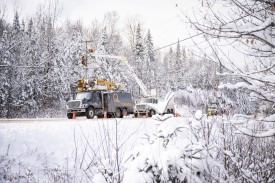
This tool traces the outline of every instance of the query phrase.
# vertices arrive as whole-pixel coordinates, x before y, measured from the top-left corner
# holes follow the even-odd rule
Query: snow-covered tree
[[[153,42],[150,31],[149,29],[145,38],[144,58],[143,71],[145,72],[143,76],[143,80],[145,81],[145,86],[146,84],[149,89],[152,89],[156,87],[154,84],[155,82],[156,69],[157,65],[155,64],[157,64],[155,56]]]
[[[167,67],[167,72],[166,72],[168,76],[167,79],[168,79],[167,81],[167,85],[165,85],[169,88],[173,89],[175,84],[174,82],[175,78],[174,73],[174,64],[175,56],[174,52],[172,48],[171,47],[168,53],[166,57],[165,55],[164,62],[164,63]]]
[[[223,74],[241,78],[242,82],[234,83],[222,86],[220,87],[237,88],[241,88],[250,91],[250,96],[262,101],[274,104],[275,100],[274,91],[275,91],[274,84],[275,79],[274,70],[274,49],[275,45],[274,32],[274,2],[270,0],[264,1],[251,0],[247,1],[238,0],[236,1],[205,1],[205,6],[202,7],[203,12],[208,12],[201,14],[201,19],[203,23],[188,17],[188,19],[193,26],[206,38],[206,41],[215,54],[213,55],[207,55],[207,58],[217,62],[223,66],[228,72]],[[231,57],[235,54],[239,54],[248,61],[247,67],[242,66],[245,64],[238,64],[241,57]],[[231,45],[229,51],[221,49],[222,48],[218,46],[225,43]],[[223,16],[219,16],[224,12],[229,12]],[[209,37],[214,38],[214,40],[210,41]],[[229,52],[232,54],[225,54],[225,52]]]
[[[175,86],[176,91],[178,87],[179,87],[182,80],[183,79],[181,74],[183,59],[182,61],[182,56],[181,47],[178,39],[178,42],[176,46],[175,58],[175,62],[173,68],[174,66],[173,70],[175,75],[174,74],[175,81],[174,79]]]
[[[142,70],[144,67],[144,43],[141,31],[141,27],[139,23],[137,29],[136,33],[136,37],[135,52],[135,66],[137,70],[137,75],[141,78],[144,71]]]
[[[213,159],[213,155],[209,149],[209,140],[207,136],[202,137],[207,130],[202,131],[195,120],[192,121],[194,127],[182,124],[183,122],[179,123],[167,122],[162,123],[157,130],[157,132],[148,137],[148,143],[135,148],[126,159],[126,169],[123,182],[144,183],[167,182],[210,182],[214,180],[223,180],[223,168]]]
[[[144,44],[141,31],[141,26],[139,23],[136,31],[136,39],[135,37],[136,41],[135,50],[136,62],[141,62],[144,58]]]
[[[139,23],[137,27],[135,38],[135,43],[134,56],[134,60],[133,65],[136,71],[137,76],[142,80],[144,81],[144,79],[143,75],[145,75],[144,66],[145,68],[144,55],[144,39],[143,39],[141,31],[142,31],[140,23]],[[138,95],[141,95],[140,90],[139,88],[138,91]]]
[[[100,66],[101,67],[97,68],[96,67],[95,74],[102,79],[107,79],[111,80],[113,79],[111,75],[108,72],[109,62],[107,62],[107,58],[105,57],[96,57],[96,61]],[[107,50],[106,52],[105,46],[107,42],[106,27],[102,30],[101,37],[99,43],[95,52],[96,55],[108,55]]]

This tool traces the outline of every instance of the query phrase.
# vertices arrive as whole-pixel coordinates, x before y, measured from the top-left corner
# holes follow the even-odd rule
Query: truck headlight
[[[82,108],[87,108],[88,106],[88,104],[82,104]]]

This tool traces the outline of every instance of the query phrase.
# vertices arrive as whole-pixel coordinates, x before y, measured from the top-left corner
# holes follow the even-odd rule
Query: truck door
[[[105,93],[103,95],[103,110],[108,112],[108,95],[109,94]]]
[[[98,92],[94,92],[93,95],[93,102],[95,107],[97,108],[101,108],[102,107],[101,94]]]

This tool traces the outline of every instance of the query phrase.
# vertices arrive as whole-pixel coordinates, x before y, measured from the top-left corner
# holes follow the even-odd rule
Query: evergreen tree
[[[141,27],[139,22],[136,33],[135,55],[135,59],[134,66],[136,69],[136,73],[139,78],[143,81],[144,81],[144,76],[143,78],[145,64],[144,61],[144,46],[143,39],[141,33]],[[140,97],[141,93],[140,88],[138,89],[133,89],[139,91],[138,94]]]
[[[178,41],[175,54],[175,61],[173,69],[174,71],[174,88],[176,91],[179,86],[180,86],[182,79],[181,71],[182,67],[182,58],[181,47],[179,41],[178,39]]]
[[[187,63],[188,65],[187,60],[188,62],[187,58],[187,54],[185,48],[186,47],[182,47],[182,61],[180,65],[180,78],[181,76],[180,88],[184,88],[186,85],[186,79],[184,75],[185,75],[185,72],[187,72]]]
[[[102,79],[106,79],[113,80],[113,78],[108,71],[109,71],[109,64],[106,57],[96,57],[96,61],[100,66],[100,67],[95,69],[94,72],[96,77],[98,77]],[[96,55],[108,55],[107,51],[106,50],[105,46],[107,43],[106,27],[102,30],[101,37],[101,38],[97,47],[97,50],[95,51]]]
[[[7,116],[9,109],[9,102],[11,101],[9,96],[11,95],[11,82],[9,77],[11,76],[12,69],[8,67],[0,67],[0,114],[1,117],[9,117]],[[3,31],[3,36],[0,37],[0,64],[2,65],[6,65],[10,66],[11,64],[10,59],[12,54],[8,51],[10,48],[12,43],[11,42],[11,35],[9,30],[8,29]]]
[[[145,84],[148,88],[152,89],[156,87],[154,83],[155,83],[156,64],[155,59],[154,49],[153,44],[152,37],[149,29],[148,32],[146,36],[145,43],[145,47],[144,60],[143,69],[144,73],[143,73]]]
[[[141,33],[141,27],[139,23],[137,28],[136,35],[136,39],[135,54],[136,62],[142,62],[144,58],[144,50],[143,39]]]
[[[0,19],[0,37],[4,36],[3,35],[3,33],[5,29],[5,24],[3,19]]]
[[[23,32],[21,33],[25,32],[25,22],[26,21],[22,20],[21,32]]]
[[[28,24],[27,34],[30,36],[32,35],[33,29],[33,23],[32,18],[31,18]]]
[[[13,31],[15,34],[20,32],[20,28],[19,17],[18,13],[16,10],[13,22]]]

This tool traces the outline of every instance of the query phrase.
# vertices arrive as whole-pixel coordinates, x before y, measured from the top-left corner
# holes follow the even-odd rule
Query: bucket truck
[[[160,101],[156,98],[155,94],[153,95],[151,91],[150,95],[147,88],[144,84],[135,73],[134,70],[128,62],[126,57],[122,56],[104,55],[100,55],[91,53],[91,56],[96,58],[97,57],[102,57],[120,60],[123,64],[127,66],[127,69],[130,74],[135,80],[141,89],[143,93],[144,97],[139,100],[135,105],[134,109],[134,113],[135,117],[137,117],[141,115],[146,115],[150,117],[156,114],[175,114],[174,99],[174,93],[168,93],[165,98],[164,101]]]

